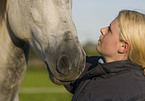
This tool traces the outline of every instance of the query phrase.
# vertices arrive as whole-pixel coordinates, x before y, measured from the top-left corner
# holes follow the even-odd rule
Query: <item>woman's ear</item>
[[[129,42],[127,41],[123,41],[125,42],[121,42],[121,45],[118,51],[118,53],[123,54],[127,52],[129,50],[130,46]]]

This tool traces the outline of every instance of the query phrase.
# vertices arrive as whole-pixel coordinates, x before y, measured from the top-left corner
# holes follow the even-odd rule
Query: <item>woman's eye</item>
[[[108,30],[108,32],[111,32],[111,29],[109,25]]]

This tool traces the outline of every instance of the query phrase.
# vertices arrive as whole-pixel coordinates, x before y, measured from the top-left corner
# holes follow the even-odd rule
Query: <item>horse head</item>
[[[59,84],[64,84],[74,80],[78,78],[82,72],[84,68],[85,62],[85,54],[78,40],[77,33],[73,22],[71,17],[71,13],[72,1],[70,0],[10,0],[8,7],[8,22],[13,32],[17,38],[22,40],[28,43],[41,58],[46,64],[48,69],[50,78],[54,83]]]

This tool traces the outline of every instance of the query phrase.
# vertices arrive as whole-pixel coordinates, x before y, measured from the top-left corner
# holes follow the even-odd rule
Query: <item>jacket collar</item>
[[[142,67],[128,60],[124,60],[122,61],[117,61],[108,63],[100,64],[100,63],[93,69],[88,72],[88,76],[92,76],[91,77],[103,75],[113,73],[118,73],[124,71],[128,71],[126,70],[130,71],[129,70],[137,69],[141,70],[142,68]]]

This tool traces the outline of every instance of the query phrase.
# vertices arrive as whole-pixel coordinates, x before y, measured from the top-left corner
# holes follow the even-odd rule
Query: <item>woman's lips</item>
[[[101,43],[101,39],[99,39],[98,42]]]

